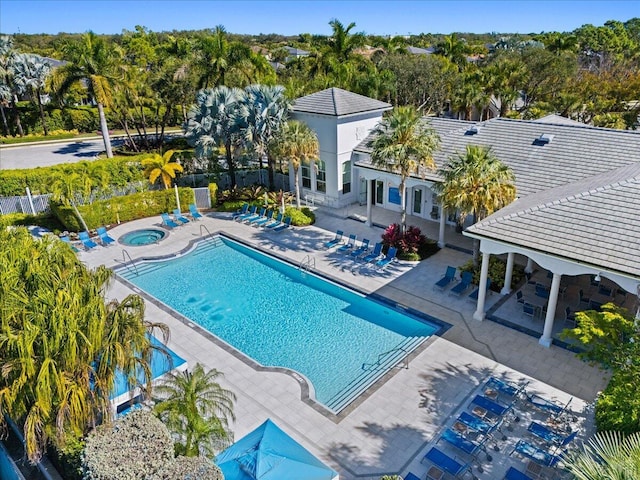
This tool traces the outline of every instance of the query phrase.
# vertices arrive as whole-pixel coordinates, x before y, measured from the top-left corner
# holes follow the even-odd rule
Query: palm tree
[[[42,92],[46,84],[46,81],[51,72],[51,67],[43,58],[37,55],[27,54],[19,54],[15,56],[12,66],[14,77],[14,81],[19,93],[30,93],[36,97],[40,113],[44,134],[46,136],[48,132],[42,101]]]
[[[236,185],[235,170],[235,161],[233,157],[233,149],[240,141],[240,132],[244,125],[244,121],[240,109],[244,101],[244,92],[239,89],[232,89],[225,86],[220,86],[213,89],[201,90],[196,97],[196,103],[191,108],[188,114],[188,120],[184,128],[186,137],[194,144],[198,156],[211,156],[220,145],[224,145],[227,166],[229,171],[232,189]]]
[[[88,227],[78,208],[78,197],[87,197],[90,193],[93,185],[90,175],[81,175],[75,171],[65,169],[55,176],[51,186],[52,197],[55,201],[59,201],[64,204],[72,207],[80,223],[85,231],[88,231]]]
[[[466,59],[467,47],[466,41],[457,37],[457,36],[454,32],[450,35],[445,36],[442,42],[437,45],[436,53],[437,53],[449,59],[450,61],[458,66],[460,70],[463,68],[467,61]]]
[[[346,28],[341,22],[336,19],[332,19],[329,23],[333,31],[331,36],[328,40],[328,44],[330,51],[339,62],[345,62],[350,59],[355,49],[364,45],[365,43],[365,36],[361,33],[352,34],[351,31],[356,26],[355,22],[351,22]]]
[[[371,155],[371,160],[374,165],[383,168],[400,176],[399,192],[401,200],[401,224],[402,234],[406,229],[406,208],[405,187],[407,178],[412,174],[420,174],[422,169],[435,169],[433,154],[439,146],[440,139],[436,132],[421,121],[421,117],[415,107],[409,106],[395,107],[390,114],[386,116],[374,131],[374,139],[368,144],[372,148]]]
[[[502,58],[490,65],[485,69],[486,87],[487,91],[494,95],[500,101],[500,116],[504,116],[508,111],[524,86],[528,75],[526,65],[519,59]]]
[[[141,160],[141,164],[144,168],[144,174],[152,185],[160,178],[166,190],[172,186],[172,180],[176,178],[176,172],[183,172],[183,168],[181,164],[171,161],[175,151],[173,150],[169,150],[162,155],[154,154]]]
[[[268,155],[268,146],[272,139],[286,122],[290,108],[290,104],[284,94],[284,86],[271,86],[255,84],[245,88],[246,95],[242,114],[245,118],[246,129],[242,132],[245,139],[259,157],[261,170],[264,157],[267,157],[269,190],[275,190],[274,179],[275,161],[272,155]]]
[[[110,106],[112,102],[112,85],[119,81],[118,69],[121,68],[122,63],[118,61],[118,49],[113,45],[109,45],[104,39],[89,30],[79,41],[66,43],[62,49],[65,59],[70,62],[60,68],[60,75],[61,79],[59,89],[61,93],[67,92],[75,82],[82,80],[86,81],[90,96],[94,99],[98,107],[101,131],[108,159],[113,156],[104,110],[104,106]]]
[[[452,156],[444,167],[438,170],[438,174],[442,178],[442,182],[434,184],[434,189],[439,196],[441,203],[445,209],[459,212],[460,220],[462,224],[468,215],[473,215],[474,224],[515,200],[516,196],[515,178],[512,170],[497,158],[488,146],[468,145],[465,152]],[[479,242],[475,241],[474,246],[474,263],[477,264],[479,253]]]
[[[582,450],[564,459],[565,469],[572,473],[576,480],[600,480],[604,479],[617,480],[630,480],[640,478],[640,432],[625,436],[619,432],[597,432],[583,447]]]
[[[194,456],[202,455],[211,457],[231,443],[234,435],[229,428],[229,420],[235,420],[233,409],[236,397],[234,393],[221,387],[217,381],[223,374],[215,369],[205,372],[203,366],[199,363],[190,371],[168,374],[163,383],[154,388],[159,401],[154,410],[177,439],[175,447],[177,455]]]
[[[296,203],[298,210],[300,207],[300,195],[298,171],[302,164],[315,161],[319,155],[319,143],[316,134],[306,124],[293,120],[289,120],[280,131],[278,137],[274,139],[273,148],[274,154],[288,160],[291,164],[294,174],[294,181],[296,196]]]
[[[4,110],[5,103],[8,104],[13,111],[17,130],[20,136],[24,136],[24,132],[21,124],[19,112],[15,103],[15,94],[14,90],[15,86],[13,82],[13,63],[15,59],[16,53],[13,47],[13,38],[10,36],[2,35],[0,38],[0,111],[1,111],[5,129],[8,135],[9,131]]]

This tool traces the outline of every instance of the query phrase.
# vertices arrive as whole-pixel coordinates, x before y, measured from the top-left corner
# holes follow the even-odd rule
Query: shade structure
[[[216,462],[222,471],[226,480],[333,480],[339,478],[337,473],[325,465],[271,421],[267,419],[264,423],[217,456]]]

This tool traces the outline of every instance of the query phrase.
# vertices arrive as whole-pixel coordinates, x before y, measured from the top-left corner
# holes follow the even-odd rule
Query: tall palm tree
[[[306,124],[290,119],[280,131],[273,144],[274,153],[279,156],[289,161],[293,169],[297,208],[300,208],[300,193],[298,173],[300,166],[304,163],[313,162],[318,159],[319,153],[319,143],[316,134]]]
[[[456,33],[453,33],[444,37],[443,41],[437,45],[436,52],[437,53],[449,59],[454,64],[458,65],[459,69],[461,70],[467,62],[466,58],[467,50],[467,45],[465,40],[457,37]]]
[[[572,473],[576,480],[630,480],[640,478],[640,432],[625,436],[619,432],[610,432],[604,431],[596,434],[584,445],[580,451],[564,459],[565,469]]]
[[[260,166],[262,170],[263,159],[267,157],[269,190],[274,190],[275,186],[274,181],[275,160],[272,155],[268,155],[268,146],[272,139],[286,122],[290,108],[290,103],[284,93],[285,89],[281,86],[271,86],[256,84],[245,88],[246,95],[244,105],[241,111],[245,118],[246,129],[242,132],[245,139],[259,157],[260,161]]]
[[[13,63],[15,59],[16,53],[13,46],[13,39],[11,36],[3,35],[0,38],[0,111],[2,115],[5,130],[9,135],[9,130],[4,110],[5,103],[13,110],[17,130],[19,135],[23,137],[24,133],[21,123],[19,112],[15,103],[15,86],[13,82]]]
[[[205,372],[203,366],[198,363],[192,370],[168,374],[160,385],[154,388],[159,401],[154,410],[176,438],[176,454],[190,456],[204,455],[210,458],[232,442],[233,434],[229,427],[229,420],[235,420],[233,409],[236,397],[234,393],[221,387],[217,380],[224,375],[215,369]]]
[[[451,157],[446,165],[437,171],[442,180],[441,182],[434,185],[434,189],[439,196],[441,203],[445,209],[458,212],[462,224],[468,215],[472,215],[474,223],[481,220],[515,200],[516,196],[515,178],[512,170],[496,157],[488,146],[468,145],[464,153],[460,153]],[[474,242],[474,263],[478,263],[479,251],[479,242]]]
[[[339,62],[344,62],[350,59],[355,49],[364,45],[365,43],[365,36],[361,33],[351,33],[351,30],[356,26],[355,22],[351,22],[346,28],[338,19],[333,19],[328,23],[332,28],[332,35],[328,40],[328,44],[330,51]]]
[[[14,81],[19,93],[29,93],[36,98],[39,109],[44,135],[49,135],[42,102],[42,93],[51,72],[51,67],[43,58],[37,55],[29,54],[19,54],[15,56],[12,66],[14,77]]]
[[[144,174],[153,186],[159,178],[166,189],[170,188],[177,172],[183,172],[183,168],[182,165],[171,160],[176,151],[170,150],[161,155],[157,154],[153,154],[141,160],[141,164],[144,168]]]
[[[118,82],[121,76],[119,71],[122,65],[119,59],[119,49],[107,43],[104,39],[89,31],[83,35],[80,40],[66,43],[62,49],[65,60],[70,62],[60,68],[60,79],[59,91],[63,93],[69,90],[74,83],[81,80],[85,80],[90,95],[97,104],[99,114],[101,130],[106,152],[109,159],[113,156],[104,109],[112,104],[112,87],[114,83]]]
[[[233,156],[233,148],[241,141],[240,132],[244,125],[244,121],[240,109],[244,101],[244,92],[239,89],[232,89],[225,86],[220,86],[213,89],[201,90],[196,97],[196,103],[191,108],[188,114],[188,120],[184,127],[185,137],[194,144],[197,156],[212,156],[220,145],[224,145],[227,166],[229,171],[232,189],[236,184],[235,172],[236,168]]]
[[[435,169],[433,154],[439,147],[440,139],[436,132],[423,122],[417,110],[411,106],[395,107],[388,116],[384,118],[374,131],[374,137],[368,145],[372,148],[371,155],[371,160],[374,165],[383,168],[400,176],[399,192],[401,200],[401,227],[403,234],[406,229],[406,202],[405,187],[407,178],[412,174],[420,174],[422,169]]]
[[[500,116],[504,116],[509,110],[512,104],[517,98],[525,84],[528,74],[527,68],[521,60],[508,58],[500,58],[485,69],[485,77],[487,81],[486,88],[492,94],[500,101]]]
[[[52,198],[72,207],[76,216],[84,230],[88,232],[88,227],[78,208],[78,198],[89,196],[93,185],[90,175],[81,175],[75,171],[71,170],[63,170],[54,177],[51,187]]]

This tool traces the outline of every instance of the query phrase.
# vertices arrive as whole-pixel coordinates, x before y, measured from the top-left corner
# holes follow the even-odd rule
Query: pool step
[[[419,336],[417,337],[408,337],[394,348],[382,356],[378,359],[372,359],[372,363],[364,363],[362,373],[324,404],[333,411],[338,413],[356,398],[360,394],[367,389],[390,370],[396,366],[402,359],[408,355],[424,342],[428,337]]]

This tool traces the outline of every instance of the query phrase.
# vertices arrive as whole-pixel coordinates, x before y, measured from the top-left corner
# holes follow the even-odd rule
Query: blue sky
[[[328,23],[333,17],[345,24],[356,22],[356,30],[371,34],[395,35],[400,34],[468,32],[537,33],[544,31],[571,31],[587,23],[599,25],[610,19],[623,21],[640,16],[640,1],[634,0],[611,1],[549,0],[526,1],[508,0],[489,1],[479,0],[453,1],[421,0],[377,0],[328,1],[316,0],[247,0],[225,1],[203,0],[159,0],[151,1],[129,0],[0,0],[0,32],[5,34],[26,33],[82,32],[92,30],[97,33],[121,33],[123,29],[131,30],[138,24],[155,31],[185,30],[211,28],[221,23],[228,32],[245,34],[276,33],[293,36],[300,33],[329,34],[331,30]]]

